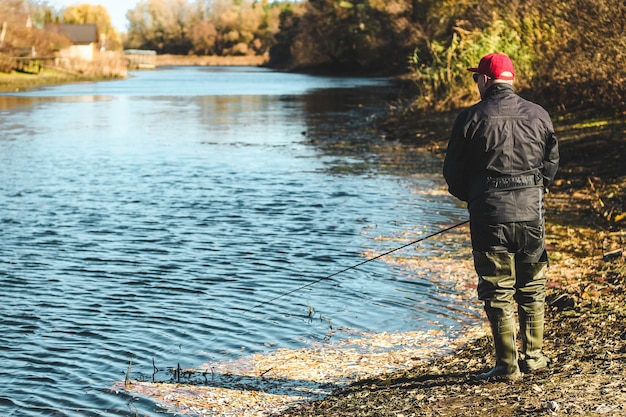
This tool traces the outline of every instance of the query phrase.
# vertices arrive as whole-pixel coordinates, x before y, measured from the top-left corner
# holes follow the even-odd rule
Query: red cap
[[[478,67],[474,68],[468,68],[468,71],[470,71],[486,75],[494,79],[509,80],[513,80],[515,75],[513,64],[511,60],[507,55],[499,53],[493,53],[485,56],[481,59]]]

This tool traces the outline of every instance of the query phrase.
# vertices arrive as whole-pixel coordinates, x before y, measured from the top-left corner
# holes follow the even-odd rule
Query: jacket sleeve
[[[469,196],[468,147],[468,143],[465,137],[465,116],[466,112],[462,112],[456,119],[452,131],[448,144],[443,167],[443,174],[448,186],[450,194],[463,201],[469,201]]]
[[[558,141],[551,122],[549,122],[546,134],[546,143],[544,159],[542,172],[544,187],[548,187],[554,179],[559,166],[559,156]]]

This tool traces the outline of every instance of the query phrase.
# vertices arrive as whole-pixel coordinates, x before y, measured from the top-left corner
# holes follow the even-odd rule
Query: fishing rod
[[[243,310],[244,313],[249,312],[263,306],[271,303],[279,299],[312,286],[322,281],[330,279],[340,274],[359,267],[363,265],[410,246],[457,228],[465,224],[469,223],[470,220],[466,220],[462,222],[445,228],[401,246],[366,260],[359,263],[336,272],[303,285],[287,292],[282,293],[272,298],[262,302],[248,309]]]
[[[330,279],[340,274],[359,267],[365,264],[381,258],[410,246],[439,235],[469,223],[470,220],[466,220],[459,223],[442,229],[425,236],[396,248],[388,251],[349,267],[345,268],[327,276],[320,278],[289,291],[280,294],[274,297],[253,306],[253,307],[246,309],[234,308],[244,313],[248,313],[262,306],[272,303],[277,300],[312,286],[322,281]],[[176,368],[171,367],[174,376],[180,378],[181,373],[180,364]],[[217,339],[218,335],[214,335],[209,341],[210,342]],[[224,357],[227,353],[224,353],[218,356]],[[153,368],[158,370],[153,363]]]

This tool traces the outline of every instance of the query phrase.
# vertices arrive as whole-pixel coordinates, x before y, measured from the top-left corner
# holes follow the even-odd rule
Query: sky
[[[68,6],[83,4],[101,5],[106,8],[111,19],[112,24],[118,32],[127,32],[127,23],[126,14],[128,10],[134,9],[139,2],[139,0],[49,0],[48,4],[57,10],[57,11]]]

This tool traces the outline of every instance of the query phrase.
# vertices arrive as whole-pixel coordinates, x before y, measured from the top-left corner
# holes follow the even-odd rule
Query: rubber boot
[[[501,310],[492,310],[486,306],[485,310],[489,319],[492,331],[494,342],[496,358],[496,366],[488,372],[476,376],[476,380],[515,380],[522,376],[518,364],[518,360],[516,342],[516,325],[513,313],[502,317]]]
[[[515,379],[521,376],[517,359],[516,338],[516,328],[514,316],[515,275],[514,264],[514,254],[503,252],[487,252],[473,251],[474,261],[476,271],[479,277],[478,288],[479,299],[484,301],[484,309],[490,323],[494,342],[496,357],[496,366],[489,372],[478,375],[476,379],[483,380],[506,379]]]
[[[518,315],[519,319],[523,358],[520,362],[520,366],[524,373],[531,373],[546,367],[548,364],[548,358],[542,353],[544,330],[545,288],[545,272],[546,262],[538,262],[540,263],[518,264],[516,268],[518,272],[518,277],[522,278],[527,284],[518,290],[517,300],[518,304]]]
[[[532,314],[528,314],[521,307],[519,310],[520,331],[522,342],[522,347],[523,359],[520,363],[521,368],[524,373],[532,373],[548,366],[548,359],[542,352],[544,328],[544,315],[543,311],[538,311]]]

